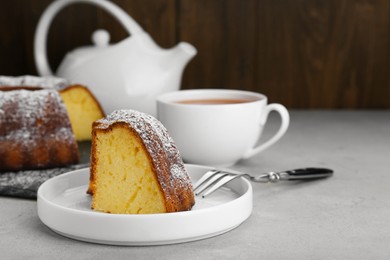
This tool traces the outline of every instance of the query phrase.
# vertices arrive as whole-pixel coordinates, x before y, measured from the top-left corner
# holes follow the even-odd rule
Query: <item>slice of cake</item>
[[[173,212],[190,210],[195,202],[191,182],[179,153],[172,139],[165,128],[158,120],[151,116],[143,113],[131,110],[117,110],[105,118],[94,122],[92,136],[91,167],[90,183],[88,192],[92,195],[92,208],[97,211],[112,213],[133,214],[141,214]]]
[[[99,103],[94,96],[87,87],[80,85],[71,85],[60,89],[59,91],[62,98],[64,102],[69,116],[73,131],[76,137],[76,140],[79,141],[91,140],[92,123],[97,120],[105,116],[103,111]]]

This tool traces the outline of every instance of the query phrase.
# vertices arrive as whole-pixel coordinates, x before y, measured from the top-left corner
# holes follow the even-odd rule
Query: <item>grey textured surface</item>
[[[309,166],[330,167],[336,172],[331,179],[308,182],[293,182],[274,184],[254,184],[254,206],[252,216],[237,228],[227,233],[216,237],[194,242],[165,246],[141,247],[122,247],[91,244],[65,238],[51,231],[41,223],[37,216],[36,201],[21,199],[0,197],[0,259],[176,259],[390,259],[390,111],[291,111],[291,125],[286,135],[275,146],[253,158],[239,163],[233,168],[254,173],[272,170],[283,170]],[[265,131],[266,138],[278,124],[279,119],[273,115]]]

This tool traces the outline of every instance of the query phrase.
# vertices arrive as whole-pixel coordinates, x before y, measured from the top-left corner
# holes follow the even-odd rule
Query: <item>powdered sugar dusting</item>
[[[43,133],[48,134],[47,138],[53,138],[70,142],[71,138],[66,137],[73,134],[67,126],[69,125],[59,124],[60,128],[55,131],[50,131],[47,128],[50,121],[61,121],[60,117],[64,114],[65,109],[59,96],[54,90],[44,89],[46,90],[35,90],[33,91],[21,89],[23,90],[11,91],[0,91],[0,122],[3,124],[0,137],[2,139],[19,141],[31,145],[35,145],[39,138]],[[62,104],[59,107],[54,105],[54,103]],[[46,109],[48,105],[52,105],[50,109]]]
[[[98,120],[99,124],[98,125],[99,128],[107,128],[112,124],[116,122],[123,122],[129,124],[139,135],[143,141],[145,146],[152,158],[155,168],[159,171],[163,166],[159,164],[158,156],[164,154],[168,161],[170,173],[172,178],[169,180],[171,187],[179,185],[182,188],[188,188],[190,181],[179,152],[173,140],[169,135],[166,129],[162,124],[162,123],[153,117],[147,114],[132,110],[117,110],[105,118]],[[164,183],[160,181],[160,185],[164,185]]]

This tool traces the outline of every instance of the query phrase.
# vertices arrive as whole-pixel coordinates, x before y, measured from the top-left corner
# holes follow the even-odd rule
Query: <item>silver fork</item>
[[[333,175],[333,170],[325,168],[316,168],[313,167],[309,168],[303,168],[292,170],[277,172],[270,172],[261,174],[257,176],[254,176],[247,173],[239,172],[231,170],[214,169],[207,172],[194,184],[193,188],[196,196],[202,195],[203,198],[208,196],[229,182],[237,178],[242,177],[246,178],[252,182],[265,183],[272,182],[270,183],[275,183],[281,180],[302,180],[317,179],[329,177]]]

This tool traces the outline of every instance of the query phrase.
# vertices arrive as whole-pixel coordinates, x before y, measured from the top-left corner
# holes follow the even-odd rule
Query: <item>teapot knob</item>
[[[110,37],[110,33],[109,35],[108,31],[101,29],[94,31],[92,35],[92,41],[95,46],[100,47],[105,47],[109,45]]]

